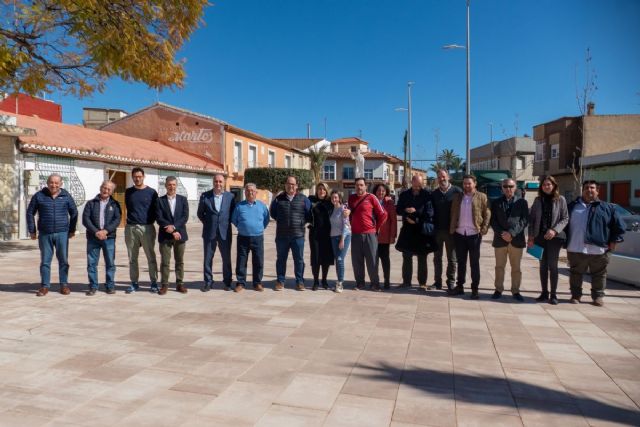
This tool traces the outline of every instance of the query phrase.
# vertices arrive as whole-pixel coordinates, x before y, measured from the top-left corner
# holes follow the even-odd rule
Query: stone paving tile
[[[413,427],[420,425],[640,425],[640,325],[630,320],[640,317],[640,291],[610,281],[604,308],[568,304],[568,278],[562,265],[558,307],[532,301],[539,293],[536,262],[526,255],[523,261],[523,304],[517,304],[507,295],[498,301],[491,300],[494,258],[486,236],[482,248],[481,301],[446,297],[442,291],[419,292],[416,288],[378,293],[353,290],[353,274],[347,258],[346,291],[339,295],[326,290],[296,292],[290,279],[284,292],[273,292],[274,261],[265,265],[265,292],[224,292],[218,283],[212,292],[200,293],[202,247],[197,239],[188,243],[185,279],[190,292],[186,296],[172,291],[161,297],[147,292],[146,271],[141,272],[143,292],[125,296],[127,265],[123,238],[118,236],[118,294],[86,297],[85,247],[83,238],[70,241],[72,295],[59,295],[56,284],[46,298],[35,298],[38,253],[35,242],[25,241],[5,252],[0,242],[0,309],[4,315],[0,334],[0,426],[183,426],[324,425]],[[392,283],[400,283],[400,254],[392,250]],[[274,254],[273,230],[269,228],[265,239],[266,253]],[[221,263],[217,257],[214,263],[214,278],[220,280]]]

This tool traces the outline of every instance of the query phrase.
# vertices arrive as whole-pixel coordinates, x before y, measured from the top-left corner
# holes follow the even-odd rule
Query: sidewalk
[[[364,426],[507,426],[640,425],[640,290],[610,282],[604,307],[568,304],[568,280],[562,264],[559,306],[534,303],[539,291],[537,262],[527,255],[523,259],[523,303],[515,303],[507,291],[501,300],[493,301],[493,250],[487,235],[482,246],[481,301],[446,297],[443,291],[394,290],[387,292],[353,291],[353,275],[348,261],[346,291],[340,295],[326,290],[296,292],[291,278],[282,293],[270,290],[275,279],[274,225],[270,224],[265,242],[265,292],[226,292],[220,289],[221,267],[218,255],[214,261],[215,290],[201,294],[202,246],[199,227],[191,227],[185,266],[189,293],[183,296],[172,289],[163,297],[143,291],[126,296],[128,264],[122,231],[118,233],[117,262],[118,293],[86,297],[86,239],[82,234],[71,240],[70,259],[71,296],[57,294],[57,266],[52,270],[53,292],[42,298],[34,297],[39,281],[37,241],[0,242],[0,310],[3,322],[0,332],[0,426]],[[392,283],[400,283],[401,254],[392,249]],[[144,271],[140,276],[146,291],[148,277]],[[429,256],[429,284],[434,270]],[[310,289],[310,265],[305,274]],[[290,259],[287,273],[294,276]],[[141,252],[140,265],[147,265]]]

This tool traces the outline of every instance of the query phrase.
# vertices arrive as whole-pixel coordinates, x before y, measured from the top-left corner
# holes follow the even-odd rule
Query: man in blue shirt
[[[269,212],[265,204],[256,199],[257,190],[256,185],[252,183],[245,184],[245,200],[239,203],[235,208],[232,214],[231,222],[238,229],[237,244],[236,279],[237,283],[235,288],[235,292],[239,292],[243,290],[246,284],[246,270],[249,251],[252,253],[252,281],[254,290],[262,292],[263,290],[262,282],[264,258],[264,231],[269,223]]]
[[[58,260],[59,270],[60,292],[64,295],[71,293],[68,284],[68,239],[74,237],[78,215],[78,212],[72,197],[67,191],[62,188],[62,176],[54,173],[47,178],[47,186],[32,196],[27,211],[27,224],[31,239],[38,239],[41,257],[40,269],[41,281],[41,286],[36,295],[45,297],[50,287],[50,267],[54,249]],[[36,230],[35,214],[39,215]]]

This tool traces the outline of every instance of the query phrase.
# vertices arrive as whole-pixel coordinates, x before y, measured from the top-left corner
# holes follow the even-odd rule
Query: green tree
[[[299,190],[311,188],[313,181],[312,171],[304,169],[282,168],[247,168],[244,173],[244,179],[245,183],[254,183],[258,189],[267,190],[274,194],[284,190],[284,184],[288,176],[295,176],[298,181],[298,186]]]
[[[329,153],[325,149],[325,147],[319,147],[317,148],[313,147],[309,147],[309,153],[311,170],[313,174],[314,184],[317,185],[320,181],[321,173],[323,169],[323,165]]]
[[[452,160],[450,166],[454,174],[464,170],[464,162],[461,157],[456,155]]]
[[[459,156],[453,151],[455,150],[451,149],[443,149],[441,153],[437,156],[436,160],[444,164],[447,171],[450,171],[455,158]]]
[[[106,79],[118,77],[125,81],[142,82],[153,88],[182,87],[185,75],[184,61],[175,59],[176,53],[201,22],[207,0],[112,0],[106,1],[84,0],[0,0],[0,16],[4,16],[0,32],[0,91],[12,93],[23,92],[34,95],[42,91],[49,92],[56,90],[78,96],[88,95],[97,90],[102,92]]]
[[[431,164],[429,169],[436,174],[442,169],[445,169],[445,164],[441,162],[437,162]]]

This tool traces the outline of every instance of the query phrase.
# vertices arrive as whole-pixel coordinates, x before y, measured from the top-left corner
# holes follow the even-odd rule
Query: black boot
[[[547,290],[543,290],[539,296],[536,299],[537,302],[544,302],[548,300],[549,298],[549,294]]]

